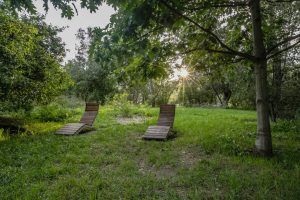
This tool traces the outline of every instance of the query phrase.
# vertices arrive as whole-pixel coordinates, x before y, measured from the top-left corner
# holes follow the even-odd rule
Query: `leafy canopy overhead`
[[[127,1],[123,0],[82,0],[78,1],[74,0],[44,0],[44,9],[47,11],[49,7],[48,3],[52,3],[54,7],[62,10],[62,16],[70,18],[78,12],[74,2],[80,2],[80,7],[89,9],[91,12],[95,12],[104,2],[118,10],[117,14],[113,15],[111,19],[110,28],[115,28],[114,32],[118,32],[124,36],[143,36],[152,35],[157,32],[175,31],[176,36],[178,33],[178,39],[186,39],[187,41],[181,45],[188,47],[192,47],[188,51],[199,49],[216,53],[222,53],[231,56],[254,61],[258,59],[253,56],[251,45],[247,45],[247,40],[252,40],[251,29],[251,18],[249,14],[249,7],[252,1],[212,0],[198,0],[178,1],[152,0],[148,1],[138,0]],[[268,30],[281,30],[275,39],[276,43],[268,47],[266,52],[269,59],[275,56],[281,52],[274,53],[275,47],[282,47],[282,50],[290,49],[290,46],[294,47],[300,43],[298,39],[300,35],[297,31],[299,31],[299,15],[300,2],[295,0],[282,1],[274,0],[268,1],[261,1],[262,11],[263,18],[274,17],[274,23],[270,24],[262,24],[266,35],[271,32]],[[4,0],[4,4],[14,10],[26,10],[35,14],[36,10],[32,0]],[[188,43],[189,37],[197,41],[197,45]],[[279,22],[289,21],[290,26],[284,26],[278,27],[278,25],[288,24]],[[292,30],[294,34],[286,33],[286,30]],[[282,45],[291,42],[287,48]]]
[[[76,0],[43,0],[43,6],[46,12],[49,8],[49,1],[54,7],[54,8],[58,9],[62,11],[62,16],[70,19],[71,18],[78,12],[76,6],[75,7]],[[6,7],[10,7],[13,10],[23,11],[24,10],[30,13],[35,14],[36,14],[36,8],[34,4],[34,1],[30,0],[4,0],[3,3]],[[95,12],[97,10],[99,6],[101,6],[104,1],[102,0],[81,0],[79,5],[83,8],[88,8],[91,12]],[[108,1],[108,5],[109,3],[111,5],[119,1]]]

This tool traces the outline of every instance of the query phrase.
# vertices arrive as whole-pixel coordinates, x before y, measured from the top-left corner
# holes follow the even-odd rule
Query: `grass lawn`
[[[165,142],[153,141],[144,141],[140,139],[148,125],[156,123],[158,109],[141,108],[141,112],[151,117],[140,124],[120,125],[114,119],[114,113],[110,107],[100,107],[100,112],[95,124],[98,132],[67,137],[52,134],[63,123],[35,123],[30,126],[37,134],[30,136],[18,137],[8,140],[0,141],[0,199],[151,199],[300,199],[300,134],[295,131],[287,131],[277,127],[273,128],[274,157],[270,159],[262,159],[252,154],[255,139],[256,121],[255,112],[249,111],[202,108],[177,108],[175,126],[177,133],[177,138]]]

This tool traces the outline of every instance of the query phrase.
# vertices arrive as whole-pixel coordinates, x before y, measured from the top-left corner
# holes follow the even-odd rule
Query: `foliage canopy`
[[[58,37],[57,32],[61,29],[47,25],[40,19],[27,19],[21,20],[4,14],[0,11],[0,66],[1,68],[0,73],[1,77],[0,84],[0,98],[1,108],[7,110],[14,110],[21,109],[29,110],[33,104],[42,103],[46,103],[62,92],[70,82],[66,74],[62,68],[59,62],[65,54],[64,45]]]

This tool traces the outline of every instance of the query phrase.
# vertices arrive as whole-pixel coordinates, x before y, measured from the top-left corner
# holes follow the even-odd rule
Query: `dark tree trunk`
[[[254,49],[254,53],[256,58],[255,64],[256,86],[256,100],[257,122],[257,133],[255,145],[258,153],[264,156],[272,156],[272,140],[271,135],[269,115],[268,108],[268,98],[267,75],[267,65],[266,52],[264,44],[262,28],[262,22],[260,10],[260,0],[250,0],[249,2],[251,14],[253,30]]]
[[[155,108],[154,107],[156,106],[155,99],[152,99],[151,103],[151,107]]]
[[[216,88],[214,87],[214,83],[212,83],[211,86],[217,98],[223,107],[224,105],[224,104],[221,97],[220,97],[218,92]]]
[[[227,83],[223,83],[223,98],[224,106],[227,107],[228,105],[228,103],[231,97],[232,93],[232,92],[229,87],[229,84]]]
[[[283,74],[282,71],[282,61],[281,56],[275,57],[272,63],[272,69],[273,73],[272,82],[272,92],[270,102],[270,116],[272,121],[275,122],[276,122],[278,115],[279,109],[279,105],[281,98],[281,90]]]
[[[154,89],[155,87],[151,79],[150,80],[150,87],[151,101],[151,107],[155,107],[156,105],[156,100],[159,93],[159,91]]]

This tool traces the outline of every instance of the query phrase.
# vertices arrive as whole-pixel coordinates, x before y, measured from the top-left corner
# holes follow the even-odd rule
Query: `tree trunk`
[[[273,78],[272,81],[272,90],[270,102],[270,112],[271,120],[274,122],[276,122],[278,116],[280,100],[281,100],[281,91],[283,74],[282,73],[282,58],[279,54],[279,56],[275,57],[272,63]]]
[[[218,92],[214,86],[214,83],[211,83],[211,86],[217,98],[223,107],[224,105],[224,104],[221,97],[220,97]]]
[[[232,92],[229,87],[229,83],[223,83],[223,97],[224,105],[227,109],[228,105],[228,104],[232,94]]]
[[[267,74],[267,65],[266,52],[264,44],[262,28],[262,22],[260,10],[260,0],[250,0],[249,2],[251,14],[253,30],[254,49],[254,53],[256,58],[255,64],[256,86],[256,100],[257,122],[257,133],[255,145],[258,153],[264,156],[272,156],[272,140],[271,135],[269,115],[268,108],[268,97]]]

